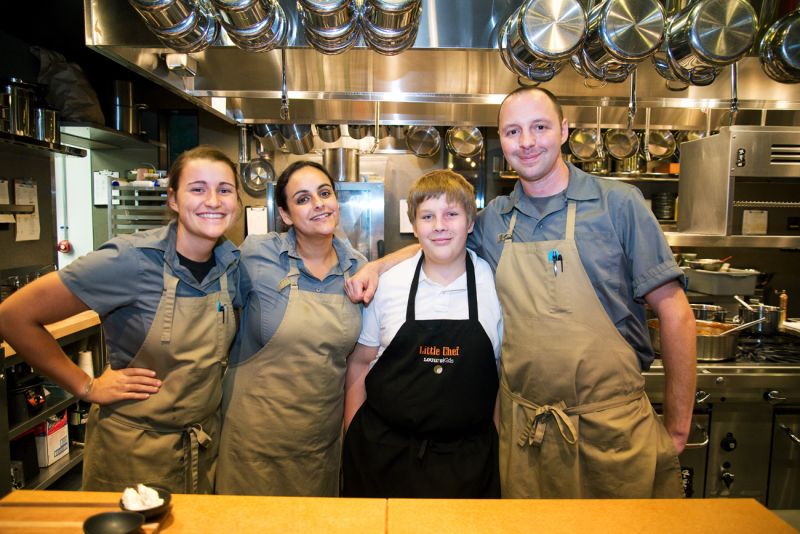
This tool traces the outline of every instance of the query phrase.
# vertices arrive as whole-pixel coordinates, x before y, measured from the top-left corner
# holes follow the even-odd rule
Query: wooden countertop
[[[64,337],[99,324],[101,322],[98,314],[90,310],[88,310],[58,322],[46,325],[46,329],[57,339]],[[7,342],[1,342],[0,347],[4,348],[6,358],[17,353]]]
[[[204,495],[173,495],[171,512],[159,523],[146,525],[145,532],[190,533],[212,533],[227,532],[387,534],[422,533],[450,534],[519,533],[646,533],[751,534],[761,532],[775,534],[796,532],[793,528],[753,499],[640,500],[440,500],[209,496]],[[82,522],[93,514],[118,509],[119,493],[18,490],[0,500],[0,532],[51,533],[67,534],[81,532]]]

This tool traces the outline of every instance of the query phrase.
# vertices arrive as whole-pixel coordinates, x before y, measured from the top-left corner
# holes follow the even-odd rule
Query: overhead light
[[[175,53],[166,54],[166,65],[169,70],[182,77],[194,77],[197,73],[197,61],[187,54]]]

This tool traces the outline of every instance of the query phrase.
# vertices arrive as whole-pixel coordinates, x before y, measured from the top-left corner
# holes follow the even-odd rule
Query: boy
[[[449,170],[434,170],[417,179],[408,196],[408,213],[422,250],[383,274],[373,302],[364,310],[362,330],[358,345],[348,360],[345,403],[345,436],[343,458],[343,495],[351,497],[460,498],[499,498],[497,434],[493,418],[498,386],[497,363],[502,337],[502,316],[490,266],[466,248],[467,236],[472,230],[476,214],[473,187],[460,175]]]

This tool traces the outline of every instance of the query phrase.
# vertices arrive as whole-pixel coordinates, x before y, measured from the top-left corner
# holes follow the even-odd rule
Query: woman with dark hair
[[[80,399],[92,403],[88,424],[82,482],[85,490],[118,491],[138,483],[156,482],[174,493],[211,493],[213,489],[220,425],[219,416],[223,372],[235,331],[233,309],[238,283],[238,249],[223,236],[240,214],[236,166],[222,151],[202,145],[178,156],[169,173],[167,204],[177,218],[160,228],[111,239],[98,249],[16,292],[0,306],[0,333],[23,359]],[[97,379],[90,377],[70,360],[44,326],[90,309],[100,314],[110,364]]]
[[[301,160],[290,165],[279,177],[274,191],[281,218],[290,228],[287,233],[249,236],[242,245],[242,274],[241,295],[245,301],[241,325],[224,381],[223,424],[216,492],[226,494],[324,496],[338,496],[346,358],[354,348],[361,326],[360,306],[351,303],[344,293],[344,281],[364,263],[366,259],[334,235],[340,217],[334,181],[321,164]]]

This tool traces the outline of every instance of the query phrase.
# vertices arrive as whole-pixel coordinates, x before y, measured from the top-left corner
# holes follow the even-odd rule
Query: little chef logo
[[[419,354],[424,356],[423,362],[428,363],[445,363],[450,364],[454,363],[454,357],[460,356],[460,346],[439,346],[421,345],[419,348]]]

